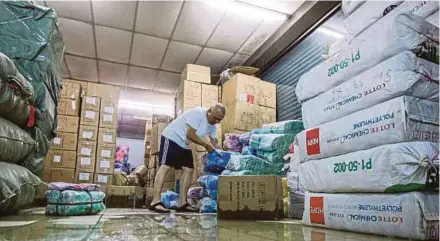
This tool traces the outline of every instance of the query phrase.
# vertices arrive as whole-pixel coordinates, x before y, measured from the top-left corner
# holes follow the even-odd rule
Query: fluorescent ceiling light
[[[211,0],[206,2],[213,6],[221,9],[226,7],[226,11],[233,12],[242,16],[246,18],[250,18],[260,20],[285,20],[289,17],[285,14],[280,13],[267,9],[266,9],[245,3],[238,2],[234,1],[224,0]]]
[[[119,102],[119,108],[124,108],[138,110],[146,111],[150,111],[154,113],[155,114],[161,114],[166,115],[173,116],[174,111],[173,106],[167,105],[155,105],[144,102],[140,102],[132,101],[121,99]]]

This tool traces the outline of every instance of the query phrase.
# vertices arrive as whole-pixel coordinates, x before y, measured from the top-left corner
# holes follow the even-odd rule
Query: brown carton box
[[[90,110],[98,112],[100,111],[101,99],[101,98],[93,96],[83,96],[82,101],[81,110]]]
[[[166,124],[160,123],[158,124],[153,126],[152,131],[152,137],[151,141],[150,146],[151,155],[155,154],[159,152],[160,144],[161,134],[163,130],[166,126]]]
[[[87,95],[90,96],[96,96],[102,98],[115,99],[119,99],[120,88],[116,86],[107,85],[103,84],[91,83],[89,81],[87,88]]]
[[[83,125],[98,126],[99,122],[99,113],[98,111],[83,109],[81,111],[81,115],[80,124]]]
[[[67,99],[61,98],[58,104],[58,114],[63,115],[73,116],[78,117],[79,115],[79,110],[80,108],[79,103],[79,99]]]
[[[80,125],[78,139],[81,141],[97,141],[98,135],[98,127],[96,126],[94,126]]]
[[[258,94],[259,96],[257,100],[258,100],[258,105],[263,106],[274,108],[276,108],[276,85],[272,83],[264,81],[260,81],[259,84],[259,90]]]
[[[78,99],[80,98],[81,90],[81,85],[75,81],[68,80],[64,79],[66,80],[63,80],[63,86],[62,90],[60,94],[60,98],[69,99]]]
[[[145,190],[143,187],[135,186],[118,186],[110,185],[107,190],[108,197],[109,196],[132,196],[143,197],[144,193],[145,195]]]
[[[78,143],[77,156],[93,157],[94,159],[96,156],[96,142],[90,141],[79,141]]]
[[[79,122],[79,118],[77,117],[72,116],[58,115],[58,122],[57,131],[60,132],[76,133],[78,132]]]
[[[189,80],[197,82],[210,84],[211,80],[210,67],[197,65],[193,64],[187,64],[181,75],[181,80]]]
[[[87,172],[91,172],[93,173],[95,169],[96,158],[93,156],[77,156],[76,170],[78,171]]]
[[[76,171],[75,174],[75,183],[93,183],[94,179],[94,175],[92,171],[92,173],[79,171]]]
[[[58,168],[69,168],[74,169],[76,166],[76,151],[55,150],[50,149],[47,154],[45,158],[44,165],[45,168],[49,167]]]
[[[219,176],[218,183],[218,218],[223,219],[240,219],[263,220],[277,220],[283,217],[283,203],[281,177],[275,176],[254,175],[252,176]]]
[[[226,104],[227,110],[226,115],[221,124],[222,131],[225,133],[229,132],[233,130],[250,131],[254,129],[258,128],[259,116],[259,106],[237,101],[235,102],[230,102]]]
[[[98,138],[98,142],[101,144],[112,144],[116,143],[117,130],[115,129],[103,128],[99,128]]]
[[[195,107],[201,106],[201,102],[202,94],[201,84],[199,83],[187,80],[183,80],[180,85],[179,88],[176,98],[177,115],[179,115],[186,111]]]
[[[80,97],[85,96],[87,92],[87,88],[88,82],[82,81],[73,80],[69,79],[63,79],[63,89],[67,82],[68,83],[72,83],[80,85],[80,89],[79,96],[77,97],[75,95],[75,98],[79,98]],[[74,95],[66,95],[69,97],[63,97],[63,96],[60,98],[72,98],[70,97]]]
[[[96,173],[94,175],[94,184],[99,184],[101,186],[109,186],[113,183],[112,182],[113,175],[108,175]]]
[[[51,149],[56,150],[70,150],[75,151],[77,146],[77,134],[60,132],[57,132],[57,133],[56,137],[52,140]]]
[[[114,145],[116,144],[108,144],[100,142],[98,142],[97,149],[97,158],[101,158],[114,159],[116,146]]]
[[[95,169],[95,173],[104,174],[113,174],[114,172],[114,158],[109,159],[107,158],[97,158],[96,166]]]
[[[111,128],[116,129],[118,125],[118,115],[116,114],[114,114],[100,113],[100,117],[99,126],[101,128]]]
[[[101,101],[100,111],[101,113],[114,114],[118,115],[118,107],[119,101],[118,99],[114,99],[102,98]]]
[[[259,83],[261,80],[255,77],[239,73],[236,74],[228,81],[223,85],[222,96],[222,103],[234,102],[236,101],[245,102],[251,104],[257,104],[259,101]]]
[[[258,126],[261,127],[265,124],[276,122],[276,109],[262,106],[260,106],[260,108],[259,121]]]
[[[201,97],[202,104],[201,102],[202,107],[208,108],[219,102],[219,90],[218,86],[214,85],[210,85],[202,84],[202,99]]]
[[[46,168],[50,170],[50,182],[64,182],[73,183],[74,181],[74,175],[75,171],[74,169],[60,168]]]
[[[49,167],[45,167],[43,170],[43,174],[42,175],[41,180],[47,183],[50,183],[51,173],[51,169],[53,169]]]

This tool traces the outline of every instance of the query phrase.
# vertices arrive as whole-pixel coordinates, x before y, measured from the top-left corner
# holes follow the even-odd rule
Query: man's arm
[[[210,143],[205,142],[204,140],[197,136],[196,131],[195,129],[190,126],[188,126],[188,130],[187,135],[188,139],[193,142],[204,147],[208,152],[212,152],[214,150],[214,146]]]
[[[209,136],[211,144],[217,149],[223,150],[221,149],[223,149],[220,143],[219,143],[217,138],[212,138],[214,137]]]

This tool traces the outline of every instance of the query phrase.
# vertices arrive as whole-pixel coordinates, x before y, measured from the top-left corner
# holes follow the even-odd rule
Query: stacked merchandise
[[[53,9],[45,8],[28,1],[6,1],[0,3],[0,127],[0,163],[2,167],[0,201],[0,207],[1,213],[14,212],[32,203],[42,182],[37,176],[42,176],[44,167],[44,158],[48,151],[50,142],[55,136],[57,113],[57,105],[62,84],[61,73],[64,50],[64,44],[56,23],[56,14]]]
[[[304,210],[304,198],[305,190],[300,181],[299,176],[299,172],[300,162],[298,154],[298,145],[295,143],[293,143],[290,156],[289,170],[287,173],[287,185],[289,189],[289,198],[288,217],[295,219],[302,219]]]
[[[301,77],[296,90],[297,98],[304,102],[302,107],[304,123],[306,130],[297,135],[298,153],[300,162],[299,173],[300,182],[306,189],[303,222],[310,225],[354,231],[417,239],[438,239],[438,220],[439,198],[438,191],[428,192],[438,188],[438,148],[439,108],[438,43],[438,28],[412,14],[397,14],[404,2],[358,35],[337,54]]]
[[[116,145],[115,156],[115,172],[121,172],[129,175],[131,167],[129,160],[129,155],[130,147],[128,146],[122,145],[118,145],[117,147]]]
[[[203,188],[203,194],[201,202],[200,212],[205,213],[216,213],[217,209],[217,196],[218,180],[218,176],[214,175],[202,175],[198,180],[199,185]]]

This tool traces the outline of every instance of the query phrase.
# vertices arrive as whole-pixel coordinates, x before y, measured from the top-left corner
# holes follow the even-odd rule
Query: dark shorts
[[[160,153],[159,160],[159,166],[163,164],[174,168],[179,170],[182,166],[187,168],[194,169],[192,152],[190,149],[186,149],[180,146],[176,143],[168,139],[161,135]]]

